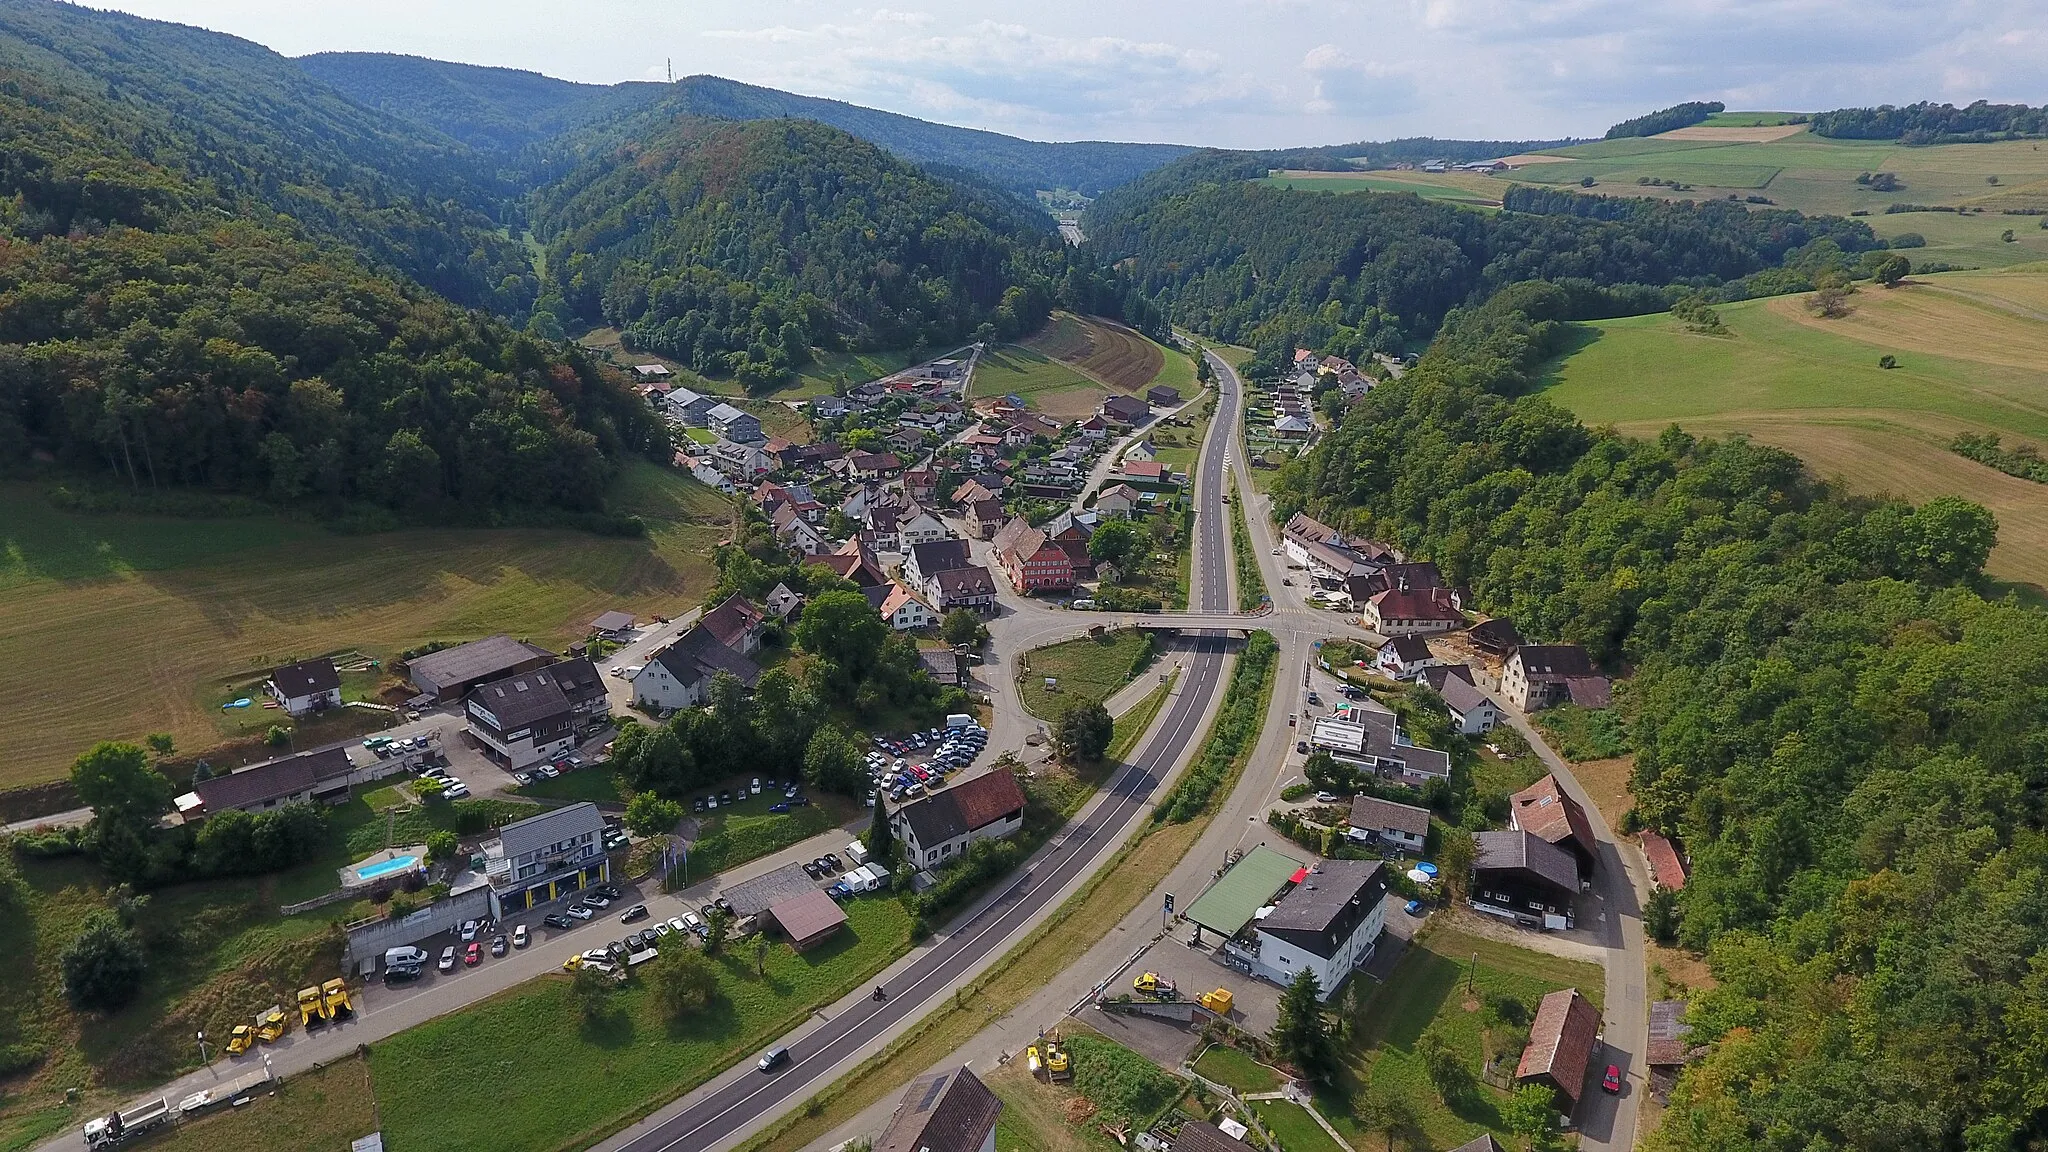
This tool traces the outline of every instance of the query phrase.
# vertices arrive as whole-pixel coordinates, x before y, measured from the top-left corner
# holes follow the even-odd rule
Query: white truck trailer
[[[173,1115],[168,1099],[160,1097],[87,1121],[83,1134],[87,1148],[105,1148],[114,1146],[134,1136],[152,1129],[165,1122]]]

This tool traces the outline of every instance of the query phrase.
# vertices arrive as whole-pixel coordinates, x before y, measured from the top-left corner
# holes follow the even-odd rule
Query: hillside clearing
[[[579,638],[587,621],[604,609],[671,613],[691,607],[716,578],[709,559],[729,507],[716,493],[672,472],[641,463],[621,480],[616,506],[648,519],[649,537],[629,540],[559,529],[419,529],[351,536],[270,515],[210,520],[74,513],[55,508],[40,489],[24,484],[0,485],[0,697],[15,704],[0,735],[0,789],[60,778],[76,755],[94,741],[170,731],[182,751],[197,752],[223,738],[220,704],[287,659],[351,648],[386,661],[428,639],[465,639],[503,631],[558,648]],[[118,654],[120,675],[107,674],[112,654]]]
[[[969,390],[970,399],[981,399],[1013,395],[1023,399],[1029,406],[1059,420],[1075,419],[1093,412],[1111,390],[1057,359],[1035,349],[1014,343],[989,348],[976,365]]]
[[[1852,313],[1835,322],[1815,319],[1794,298],[1748,301],[1719,309],[1730,337],[1695,336],[1665,314],[1587,324],[1583,343],[1554,368],[1546,395],[1591,422],[1650,436],[1674,421],[1699,434],[1741,432],[1798,453],[1815,473],[1866,493],[1889,493],[1918,501],[1948,493],[1979,501],[1999,516],[2001,538],[1988,566],[1993,575],[2029,584],[2048,584],[2048,490],[1955,455],[1946,446],[1958,432],[1988,432],[2048,447],[2048,272],[2018,270],[1919,277],[1896,291],[1867,288],[1851,298]],[[1886,352],[1901,357],[1901,368],[1881,370],[1876,359]]]

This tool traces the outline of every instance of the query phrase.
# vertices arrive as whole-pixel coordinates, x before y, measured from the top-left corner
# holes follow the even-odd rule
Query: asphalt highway
[[[1199,632],[1185,661],[1185,683],[1137,758],[1111,780],[1105,800],[1013,879],[1005,890],[888,984],[886,1001],[865,1000],[812,1031],[785,1041],[791,1058],[773,1071],[728,1073],[723,1082],[690,1107],[617,1146],[629,1152],[702,1152],[805,1099],[826,1084],[841,1062],[877,1041],[899,1023],[922,1015],[957,979],[1008,946],[1014,934],[1047,909],[1070,880],[1095,870],[1125,841],[1132,826],[1152,809],[1161,780],[1204,733],[1205,721],[1227,665],[1225,635]],[[1226,559],[1227,508],[1221,501],[1227,478],[1222,462],[1238,420],[1239,397],[1234,375],[1219,377],[1218,410],[1209,428],[1197,471],[1192,599],[1197,610],[1227,611],[1231,602]]]

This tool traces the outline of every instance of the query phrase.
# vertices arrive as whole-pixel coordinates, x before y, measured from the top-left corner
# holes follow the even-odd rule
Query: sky
[[[1881,103],[2048,100],[2048,0],[1180,0],[1134,4],[1117,0],[895,1],[888,7],[820,0],[93,0],[96,5],[240,35],[292,56],[327,50],[382,51],[530,70],[596,84],[702,73],[1030,138],[1147,140],[1245,148],[1326,144],[1409,135],[1514,140],[1599,135],[1612,122],[1687,99],[1720,99],[1734,109],[1798,111]]]

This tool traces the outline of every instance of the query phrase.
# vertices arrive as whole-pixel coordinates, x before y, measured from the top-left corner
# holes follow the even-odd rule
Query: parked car
[[[621,914],[620,919],[621,923],[629,923],[646,918],[649,914],[646,904],[636,904]]]
[[[508,937],[501,933],[494,936],[491,941],[490,952],[493,957],[501,957],[507,954],[509,947]]]
[[[1307,755],[1310,751],[1310,746],[1306,740],[1298,740],[1296,743],[1296,753]]]
[[[804,807],[808,806],[810,802],[808,798],[800,795],[790,797],[789,804],[793,807]]]
[[[453,971],[456,961],[456,947],[452,944],[444,947],[440,955],[437,965],[439,971],[445,973]]]
[[[822,877],[822,873],[816,862],[806,862],[802,864],[802,869],[808,878],[816,881]]]
[[[592,887],[592,890],[610,899],[615,900],[619,898],[620,892],[617,887],[609,883],[602,883]]]
[[[1419,900],[1408,900],[1404,906],[1404,911],[1411,916],[1419,917],[1423,916],[1425,911],[1423,903]]]
[[[839,857],[834,853],[828,853],[822,858],[830,867],[832,871],[839,871],[843,869],[843,865]]]
[[[459,929],[459,938],[464,944],[475,941],[482,925],[479,920],[472,919],[462,922]]]
[[[790,805],[786,802],[780,802],[771,805],[768,810],[771,813],[787,813],[790,809]]]
[[[583,897],[583,902],[593,907],[600,909],[607,908],[612,903],[612,899],[599,890],[591,890]]]
[[[670,924],[665,921],[656,921],[648,931],[648,933],[656,937],[666,937],[672,930]]]
[[[705,811],[705,800],[701,797],[696,797],[692,803],[692,813],[701,813]]]
[[[1611,1094],[1619,1094],[1621,1087],[1621,1074],[1618,1065],[1609,1064],[1602,1079],[1602,1089]]]
[[[572,927],[574,922],[569,916],[561,913],[550,913],[543,917],[542,923],[549,927],[559,929],[567,929]]]
[[[388,968],[383,972],[383,979],[387,985],[404,983],[419,979],[423,974],[421,966],[415,965],[401,965]]]
[[[1329,804],[1337,802],[1338,798],[1335,794],[1327,791],[1320,791],[1315,794],[1317,802],[1325,804]]]
[[[726,899],[722,897],[714,898],[713,904],[731,916],[736,914],[734,906]]]
[[[682,917],[672,917],[667,922],[667,927],[674,932],[688,933],[689,929],[688,925]]]
[[[442,792],[443,799],[456,800],[467,798],[471,793],[466,784],[459,780],[453,780]]]
[[[551,764],[543,764],[536,767],[533,771],[542,778],[551,779],[557,778],[560,774],[559,770]]]
[[[514,771],[512,775],[516,783],[522,786],[530,785],[533,779],[528,773],[521,771]]]
[[[593,910],[585,904],[577,903],[568,907],[566,911],[567,915],[578,920],[590,920],[594,915]]]
[[[472,942],[466,948],[463,957],[464,966],[476,966],[482,960],[482,947],[480,943]]]

